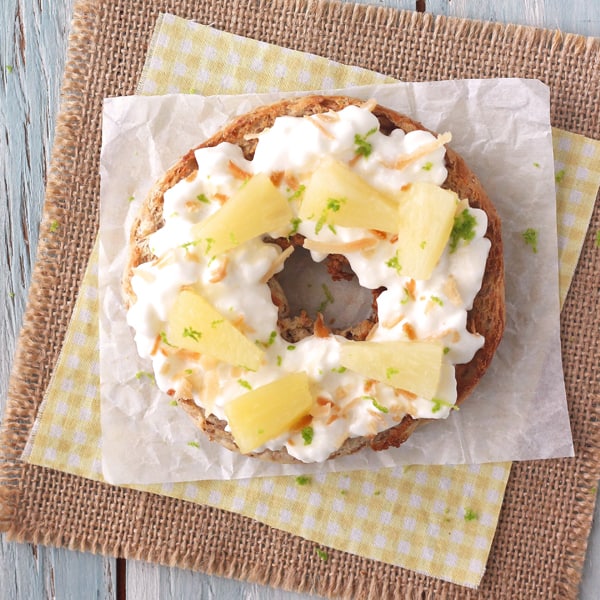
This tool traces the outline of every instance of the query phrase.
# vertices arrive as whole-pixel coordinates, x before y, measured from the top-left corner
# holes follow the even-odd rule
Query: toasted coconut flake
[[[228,167],[229,171],[234,178],[244,180],[244,181],[251,178],[252,174],[244,170],[231,160],[228,161]]]
[[[280,269],[287,259],[294,251],[294,246],[290,245],[278,255],[275,259],[271,264],[269,268],[260,280],[260,283],[267,283],[275,273],[279,272]]]
[[[360,108],[367,110],[371,112],[375,109],[377,105],[377,101],[375,98],[371,98],[365,102],[360,105]]]
[[[175,259],[174,255],[173,250],[169,249],[159,258],[154,260],[152,264],[158,268],[162,268],[169,265],[174,263]]]
[[[156,276],[152,273],[149,272],[142,269],[136,269],[135,271],[135,275],[138,276],[142,279],[149,283],[153,283],[156,279]]]
[[[191,182],[195,180],[198,170],[196,169],[194,169],[189,175],[185,177],[185,179],[187,182]]]
[[[440,135],[434,140],[418,148],[413,152],[401,156],[393,163],[384,163],[386,167],[400,170],[403,169],[412,163],[426,156],[451,141],[452,137],[451,133],[447,132]]]
[[[348,392],[349,392],[348,386],[339,386],[335,389],[334,393],[334,397],[337,401],[342,400],[348,396]]]
[[[296,191],[299,187],[299,182],[296,176],[290,173],[285,172],[283,180],[287,187],[288,187],[292,190]]]
[[[256,331],[245,321],[244,315],[239,315],[236,319],[231,322],[239,331],[245,335],[253,333]]]
[[[284,175],[284,171],[276,171],[271,173],[269,177],[271,181],[275,187],[279,187],[283,179]]]
[[[387,234],[386,232],[375,229],[369,229],[369,232],[375,236],[377,238],[383,240],[387,239]]]
[[[456,281],[453,275],[449,275],[442,289],[444,293],[448,299],[453,305],[457,306],[461,306],[463,302],[462,298],[458,289]]]
[[[321,338],[325,338],[330,336],[331,332],[327,326],[325,325],[323,316],[321,312],[318,312],[317,317],[315,321],[314,328],[314,333],[316,337]]]
[[[176,350],[175,355],[184,360],[186,359],[194,361],[199,361],[203,356],[198,352],[192,351],[185,349],[181,348]]]
[[[410,298],[414,301],[416,298],[416,283],[415,279],[411,279],[408,283],[405,288]]]
[[[386,329],[391,329],[397,325],[404,319],[404,315],[400,314],[398,316],[392,319],[382,322],[381,325]]]
[[[222,261],[219,267],[214,272],[209,280],[210,283],[217,283],[221,281],[226,277],[229,260],[227,256],[225,256]]]
[[[340,254],[372,249],[377,245],[377,240],[374,238],[363,238],[346,243],[342,242],[338,243],[334,242],[325,242],[314,240],[304,239],[304,249],[311,250],[326,254]]]
[[[214,196],[217,201],[219,202],[219,204],[223,205],[227,202],[228,198],[228,196],[222,193],[216,193]]]
[[[326,113],[317,113],[315,116],[320,119],[326,122],[335,122],[340,120],[339,113],[335,112],[328,112]]]
[[[407,335],[408,339],[412,341],[417,339],[417,335],[415,330],[412,324],[405,322],[402,327],[403,331]]]
[[[155,339],[154,344],[150,352],[151,357],[152,356],[156,355],[160,346],[161,340],[161,336],[157,335]]]
[[[334,140],[335,138],[331,132],[329,132],[327,128],[321,123],[311,115],[312,116],[306,116],[303,118],[307,119],[314,125],[328,138]]]

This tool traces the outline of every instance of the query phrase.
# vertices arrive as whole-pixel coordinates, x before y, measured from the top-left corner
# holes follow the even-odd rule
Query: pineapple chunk
[[[316,234],[325,226],[333,228],[337,225],[349,227],[358,227],[396,233],[399,220],[396,204],[393,200],[371,186],[356,173],[343,163],[335,160],[327,160],[313,174],[305,190],[299,213],[300,219],[316,220]]]
[[[225,412],[235,441],[242,453],[248,453],[269,441],[292,429],[299,420],[310,412],[313,404],[313,399],[309,387],[308,376],[303,372],[298,372],[286,376],[271,383],[251,391],[227,403],[225,407]]]
[[[293,217],[293,213],[285,196],[276,188],[267,175],[261,173],[253,176],[215,213],[194,227],[193,232],[194,237],[200,244],[201,249],[208,255],[213,256],[220,254],[264,233],[278,230],[287,227]]]
[[[401,267],[400,274],[411,278],[425,280],[429,279],[443,252],[452,230],[458,197],[455,193],[430,183],[419,182],[411,184],[407,190],[400,191],[398,196],[399,204],[400,225],[398,231],[398,249],[395,263]]]
[[[406,390],[426,399],[431,399],[437,391],[442,365],[443,348],[440,343],[427,341],[396,341],[392,342],[346,342],[341,345],[340,354],[340,361],[341,365],[364,376],[398,388]]]
[[[170,343],[181,348],[207,355],[232,365],[255,370],[260,366],[264,352],[238,330],[202,297],[198,294],[190,290],[182,290],[179,294],[168,315],[167,330],[167,337]]]

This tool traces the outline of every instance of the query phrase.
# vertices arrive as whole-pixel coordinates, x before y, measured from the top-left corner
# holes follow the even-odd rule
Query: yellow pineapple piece
[[[400,224],[398,230],[398,250],[393,263],[401,275],[422,280],[429,279],[443,252],[452,230],[458,197],[455,193],[430,183],[419,182],[398,193]]]
[[[248,453],[269,441],[292,429],[299,420],[310,412],[313,404],[313,399],[309,387],[308,376],[303,372],[298,372],[283,377],[271,383],[246,393],[227,403],[225,407],[225,412],[235,441],[242,453]]]
[[[420,341],[364,342],[346,342],[341,345],[340,354],[340,361],[341,365],[368,378],[376,380],[394,387],[406,390],[426,399],[431,399],[435,394],[438,387],[442,365],[443,347],[439,342]]]
[[[265,233],[279,230],[288,226],[293,217],[293,213],[286,198],[272,182],[268,175],[260,173],[253,176],[216,212],[193,228],[194,239],[198,242],[202,251],[209,256],[216,256],[249,240]]]
[[[335,229],[336,225],[347,227],[358,227],[396,233],[399,220],[396,204],[393,200],[374,188],[344,163],[332,159],[324,162],[313,174],[306,187],[299,213],[300,219],[316,221],[315,232],[318,233],[324,226]]]
[[[260,366],[264,353],[260,348],[243,334],[229,321],[225,318],[201,296],[192,290],[182,290],[179,294],[168,315],[167,330],[167,338],[171,344],[181,348],[207,355],[232,365],[255,370]]]

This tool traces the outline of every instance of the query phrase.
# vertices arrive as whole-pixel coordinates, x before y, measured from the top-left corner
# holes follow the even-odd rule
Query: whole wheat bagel
[[[349,105],[361,105],[362,101],[349,97],[312,95],[283,101],[258,108],[247,114],[237,117],[215,135],[187,153],[153,186],[131,228],[129,260],[123,276],[123,291],[128,307],[136,300],[130,281],[137,266],[155,258],[149,248],[148,236],[163,226],[163,194],[168,189],[197,170],[194,150],[227,142],[239,145],[246,159],[252,160],[257,143],[256,134],[271,126],[278,116],[303,116],[330,111],[338,111]],[[503,333],[505,318],[503,251],[499,216],[476,176],[467,166],[462,158],[451,149],[447,147],[445,162],[448,175],[443,187],[453,190],[462,198],[468,198],[471,207],[482,209],[488,216],[487,236],[491,244],[481,288],[467,317],[467,329],[485,336],[485,343],[468,363],[455,366],[458,399],[457,404],[462,402],[473,390],[489,366]],[[422,421],[407,415],[400,423],[371,437],[348,438],[330,458],[354,453],[367,445],[377,451],[401,445]],[[190,398],[178,398],[179,403],[208,437],[233,451],[238,450],[231,434],[225,430],[226,423],[205,411]],[[269,283],[273,299],[279,308],[279,329],[294,341],[312,333],[315,324],[309,319],[301,322],[286,315],[286,297],[274,277]],[[406,132],[425,128],[419,123],[393,110],[377,105],[372,111],[380,123],[380,129],[385,135],[398,128]],[[364,339],[376,317],[376,311],[371,319],[340,333],[346,337],[360,340]],[[253,456],[284,463],[299,462],[284,449],[277,451],[266,450]]]

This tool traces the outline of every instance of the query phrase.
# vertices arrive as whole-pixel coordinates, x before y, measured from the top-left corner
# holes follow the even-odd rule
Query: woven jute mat
[[[600,352],[600,252],[595,239],[600,226],[600,201],[596,205],[575,278],[561,316],[564,368],[576,458],[514,464],[486,574],[478,592],[332,549],[327,562],[316,559],[312,543],[239,515],[163,497],[111,486],[23,463],[20,458],[59,353],[98,226],[100,123],[102,98],[134,93],[158,13],[168,12],[238,34],[371,69],[404,80],[494,77],[538,77],[550,86],[552,125],[600,140],[599,102],[600,41],[535,29],[459,20],[380,8],[321,2],[278,0],[274,2],[194,0],[100,0],[77,3],[75,13],[40,242],[27,311],[10,384],[9,400],[3,426],[0,471],[0,527],[12,539],[152,561],[334,597],[361,598],[576,598],[593,511],[594,493],[600,471],[600,374],[597,363]],[[54,235],[53,221],[60,222],[61,236]]]

